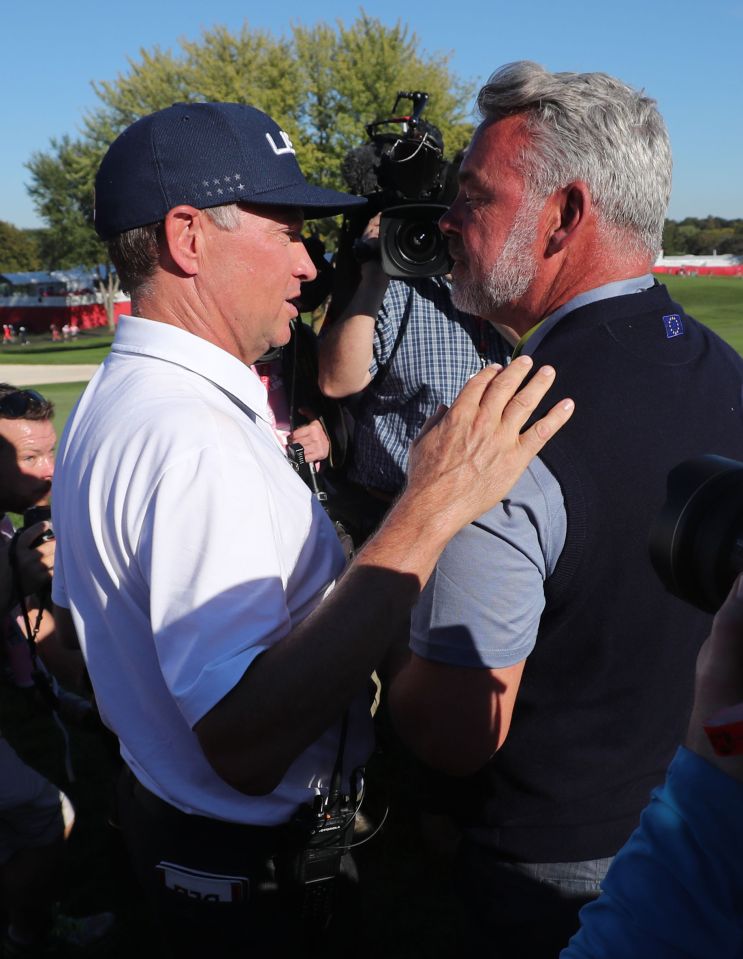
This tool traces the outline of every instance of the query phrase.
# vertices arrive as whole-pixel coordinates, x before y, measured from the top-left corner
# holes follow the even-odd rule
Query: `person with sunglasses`
[[[48,504],[54,470],[56,434],[53,424],[54,405],[36,391],[0,382],[0,616],[2,651],[11,684],[33,688],[34,664],[25,633],[31,631],[45,664],[69,683],[79,685],[84,671],[80,653],[59,648],[55,642],[53,618],[39,595],[49,592],[56,546],[47,520],[32,522],[17,535],[8,512],[22,514],[33,507]],[[60,913],[56,907],[65,841],[74,824],[74,811],[65,794],[23,761],[0,732],[0,895],[8,920],[1,947],[3,956],[17,959],[45,955],[52,948],[72,950],[89,946],[106,935],[114,922],[111,913],[75,918]]]
[[[56,638],[50,608],[43,610],[39,600],[51,587],[56,544],[48,518],[34,518],[48,515],[57,438],[53,423],[54,405],[34,389],[19,389],[10,384],[0,382],[0,534],[8,551],[8,559],[12,564],[12,575],[6,585],[10,592],[5,607],[16,607],[22,598],[26,603],[30,622],[35,624],[36,649],[44,663],[66,688],[78,690],[83,682],[84,668],[80,653],[62,648]],[[9,513],[25,516],[24,528],[16,532]],[[18,668],[23,670],[25,644],[19,650],[14,647],[20,658]]]

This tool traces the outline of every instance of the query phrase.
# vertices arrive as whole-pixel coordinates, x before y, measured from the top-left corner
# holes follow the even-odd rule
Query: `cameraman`
[[[370,220],[362,236],[365,250],[375,253],[361,263],[359,284],[343,312],[322,334],[319,343],[319,385],[324,394],[337,399],[355,396],[353,446],[348,478],[358,486],[362,504],[358,521],[364,538],[372,532],[404,485],[410,445],[429,416],[442,404],[449,406],[467,380],[487,364],[505,362],[511,350],[496,328],[476,317],[461,312],[452,305],[448,278],[438,276],[391,280],[383,271],[379,255],[379,214]]]

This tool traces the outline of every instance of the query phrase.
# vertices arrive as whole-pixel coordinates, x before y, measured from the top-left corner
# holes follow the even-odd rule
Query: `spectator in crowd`
[[[447,547],[413,614],[410,652],[392,684],[389,702],[398,731],[419,757],[439,769],[469,777],[460,788],[459,886],[475,948],[496,948],[501,957],[555,957],[576,929],[578,907],[595,897],[610,860],[635,827],[651,789],[660,783],[689,716],[695,656],[708,629],[708,619],[664,592],[647,561],[647,531],[663,500],[667,473],[677,462],[710,450],[740,459],[743,362],[734,351],[684,312],[649,274],[658,252],[671,181],[671,152],[665,127],[653,100],[605,74],[551,73],[525,61],[500,68],[478,94],[482,119],[461,168],[459,194],[441,222],[453,259],[454,304],[513,330],[519,340],[515,353],[556,365],[579,411],[564,432],[535,460],[505,500],[457,535]]]
[[[120,319],[111,353],[90,383],[65,429],[55,478],[54,521],[59,540],[53,585],[58,619],[79,636],[102,717],[118,736],[128,771],[120,787],[120,816],[135,868],[179,956],[257,952],[299,955],[326,929],[344,863],[344,839],[353,820],[354,781],[371,745],[366,685],[451,534],[501,497],[532,456],[572,413],[572,403],[563,401],[528,431],[521,430],[555,375],[543,370],[515,397],[532,360],[522,359],[503,372],[488,368],[468,383],[449,414],[441,413],[415,447],[407,488],[382,529],[330,593],[345,563],[336,532],[321,507],[289,467],[273,436],[263,386],[248,367],[269,349],[288,343],[301,283],[313,279],[316,271],[300,239],[304,216],[330,215],[360,200],[308,185],[301,174],[290,139],[267,115],[245,104],[193,103],[175,105],[136,121],[110,146],[96,177],[96,229],[105,240],[136,315]]]
[[[11,679],[17,684],[31,683],[33,666],[17,604],[22,597],[33,621],[40,611],[36,636],[47,663],[58,669],[69,682],[79,683],[82,672],[81,654],[56,648],[52,617],[39,606],[39,596],[48,595],[54,557],[54,539],[38,542],[50,525],[46,522],[35,523],[20,533],[11,547],[14,531],[5,511],[21,512],[48,499],[53,472],[56,437],[52,423],[53,405],[36,392],[0,383],[0,510],[3,514],[0,526],[0,616],[3,650],[11,668]],[[72,919],[56,910],[64,842],[75,822],[72,807],[64,793],[25,763],[0,733],[0,899],[8,919],[2,947],[4,957],[33,957],[47,955],[52,948],[81,949],[101,940],[114,922],[110,913]]]
[[[329,458],[331,446],[327,429],[322,419],[315,411],[315,406],[324,405],[316,387],[314,354],[316,350],[315,335],[310,328],[298,321],[292,324],[291,339],[287,345],[267,352],[252,365],[267,392],[268,406],[274,430],[284,447],[289,442],[302,444],[307,463],[318,464]]]
[[[53,423],[54,406],[37,391],[0,383],[0,535],[7,546],[16,533],[8,513],[24,514],[30,508],[49,503],[55,458],[56,434]],[[47,598],[56,544],[48,532],[50,523],[35,523],[20,532],[12,553],[18,573],[14,596],[5,623],[4,649],[19,675],[29,676],[32,667],[23,630],[29,628],[22,621],[21,599],[35,628],[36,648],[50,671],[71,689],[79,689],[83,680],[84,667],[80,653],[64,649],[58,642],[51,613],[35,590],[25,590],[22,584],[28,581],[45,583]],[[45,534],[44,542],[34,545]]]

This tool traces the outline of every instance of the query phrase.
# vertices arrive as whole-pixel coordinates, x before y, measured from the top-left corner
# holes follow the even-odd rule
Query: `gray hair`
[[[147,292],[149,282],[153,277],[159,262],[160,243],[163,235],[163,221],[134,228],[111,238],[108,242],[109,255],[119,275],[121,288],[133,297],[140,296]],[[235,231],[240,223],[238,203],[232,203],[209,208],[203,211],[215,226],[227,232]]]
[[[661,246],[664,221],[671,188],[672,157],[667,131],[655,101],[615,78],[603,73],[550,73],[536,63],[524,61],[504,65],[492,75],[478,94],[477,107],[485,122],[523,113],[534,146],[525,150],[519,162],[530,192],[545,197],[572,181],[581,180],[587,183],[602,226],[609,235],[620,233],[639,251],[657,256]]]

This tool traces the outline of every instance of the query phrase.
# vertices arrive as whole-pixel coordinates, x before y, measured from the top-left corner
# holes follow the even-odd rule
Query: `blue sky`
[[[590,0],[460,0],[455,4],[433,4],[428,0],[409,0],[405,3],[369,0],[363,10],[391,25],[402,19],[418,36],[421,49],[432,55],[451,53],[450,67],[460,78],[480,84],[499,64],[518,59],[533,59],[554,70],[601,70],[617,76],[655,96],[668,125],[674,149],[674,185],[669,215],[678,219],[689,216],[743,217],[743,0],[623,0],[612,5]],[[3,138],[0,153],[0,219],[25,227],[41,225],[25,190],[27,175],[24,164],[34,151],[46,149],[51,137],[77,132],[82,115],[97,104],[90,81],[113,80],[143,48],[176,49],[180,38],[197,39],[202,30],[221,23],[234,30],[244,22],[282,35],[292,23],[353,21],[362,7],[335,0],[312,4],[286,0],[260,4],[230,0],[132,0],[116,5],[93,0],[4,0],[0,9],[0,70]]]

